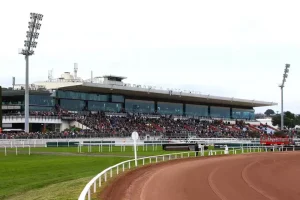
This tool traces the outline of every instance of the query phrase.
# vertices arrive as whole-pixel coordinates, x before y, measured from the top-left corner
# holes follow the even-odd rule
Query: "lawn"
[[[96,157],[80,156],[34,155],[29,156],[22,154],[24,155],[0,157],[1,168],[0,169],[0,175],[1,179],[0,184],[0,199],[20,199],[24,200],[29,199],[76,199],[86,184],[91,178],[104,169],[112,165],[128,159],[129,158],[111,157]]]
[[[51,153],[58,153],[56,154],[63,153],[74,154],[78,155],[79,154],[84,155],[88,154],[95,155],[103,155],[124,156],[134,156],[133,148],[130,146],[126,146],[124,152],[124,148],[122,151],[120,146],[114,146],[112,147],[112,151],[109,151],[109,147],[107,146],[103,146],[101,151],[101,147],[97,146],[91,146],[91,152],[88,151],[88,147],[87,146],[83,146],[82,148],[81,146],[81,153],[78,153],[78,147],[31,147],[30,149],[32,154]],[[145,156],[158,155],[163,154],[174,153],[174,151],[164,151],[160,145],[156,147],[148,146],[147,149],[142,146],[137,147],[138,153],[137,151],[138,156]],[[18,150],[18,154],[28,154],[29,148],[27,147],[21,148],[23,147],[19,147]],[[12,147],[14,148],[7,148],[8,155],[15,155],[16,149],[16,148]],[[4,149],[0,147],[0,156],[4,156]]]
[[[7,148],[8,155],[4,157],[4,149],[0,149],[0,164],[1,162],[0,175],[1,179],[0,184],[0,199],[20,199],[24,200],[39,199],[77,199],[84,186],[97,174],[106,168],[120,162],[133,158],[133,152],[132,147],[126,147],[125,151],[121,151],[121,147],[114,147],[110,153],[108,147],[103,147],[100,153],[98,147],[93,147],[92,152],[88,152],[88,147],[82,147],[82,153],[78,153],[77,147],[41,147],[31,148],[31,156],[28,155],[28,147],[23,148],[18,148],[18,155],[15,155],[15,148]],[[174,153],[180,153],[172,151],[163,151],[161,147],[157,145],[157,149],[152,147],[146,150],[139,146],[138,156],[147,156]],[[205,151],[205,156],[208,156],[208,151]],[[150,163],[149,158],[144,163]],[[237,153],[242,153],[238,149]],[[142,161],[138,161],[140,166]],[[182,155],[186,157],[187,153]],[[221,151],[217,151],[219,155]],[[193,152],[190,156],[194,156]],[[168,160],[167,156],[164,160]],[[151,162],[155,162],[154,158]]]

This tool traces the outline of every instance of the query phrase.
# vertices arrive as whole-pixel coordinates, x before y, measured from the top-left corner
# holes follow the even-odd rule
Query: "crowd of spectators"
[[[95,114],[91,114],[77,117],[76,120],[98,133],[108,136],[115,136],[119,137],[128,136],[134,131],[136,131],[143,136],[149,135],[169,137],[180,137],[195,136],[203,138],[218,137],[235,137],[239,138],[250,137],[259,137],[260,132],[257,128],[255,135],[248,127],[245,130],[246,124],[244,127],[231,125],[221,120],[210,120],[189,118],[179,119],[173,116],[146,115],[132,114],[128,114],[120,116],[116,115],[112,115],[108,116],[103,113],[99,113]]]
[[[52,115],[68,116],[82,124],[81,130],[79,129],[67,130],[60,132],[44,132],[26,133],[22,132],[8,133],[1,133],[0,138],[38,138],[67,138],[100,137],[129,137],[133,131],[137,131],[141,137],[149,136],[157,136],[167,138],[180,137],[182,138],[191,136],[203,138],[258,138],[264,131],[246,124],[242,121],[236,121],[235,125],[229,124],[227,121],[220,120],[192,118],[173,116],[163,116],[155,114],[147,115],[128,113],[103,113],[105,112],[91,113],[88,112],[79,114],[70,113],[58,107],[57,106],[56,111],[42,112],[32,112],[31,115],[42,116],[54,116]]]

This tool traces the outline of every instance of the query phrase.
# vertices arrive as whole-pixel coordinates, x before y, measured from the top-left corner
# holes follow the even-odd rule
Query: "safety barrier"
[[[103,181],[105,182],[108,180],[108,176],[112,179],[114,169],[117,175],[120,173],[120,169],[123,173],[126,168],[131,169],[131,164],[136,162],[133,158],[132,160],[127,160],[105,169],[93,178],[85,187],[82,191],[78,199],[79,200],[84,200],[86,199],[91,200],[92,193],[97,193],[97,181],[98,183],[98,187],[102,187]],[[197,152],[200,156],[204,156],[204,147],[201,147],[199,151],[180,152],[178,153],[166,154],[139,158],[136,160],[141,161],[144,166],[147,159],[151,164],[154,159],[156,163],[160,161],[171,160],[173,157],[174,159],[187,157],[183,156],[186,155],[188,158],[192,155],[197,156]],[[251,146],[249,147],[233,148],[227,152],[230,154],[237,154],[239,150],[240,153],[263,152],[264,149],[267,153],[270,148],[273,151],[277,150],[282,151],[290,149],[295,152],[295,146],[290,147],[276,146],[278,147],[270,146]],[[220,152],[219,156],[225,154],[225,150],[208,150],[208,156],[218,155],[216,154]],[[136,166],[137,168],[138,162]]]
[[[123,173],[126,169],[131,169],[132,162],[133,163],[135,163],[135,159],[131,159],[133,160],[128,160],[117,164],[108,168],[107,168],[94,177],[85,187],[81,193],[78,199],[81,200],[85,200],[87,196],[87,200],[91,200],[92,191],[94,193],[96,193],[97,189],[97,181],[98,183],[98,187],[101,187],[102,183],[102,181],[106,182],[108,178],[108,175],[111,179],[113,175],[113,171],[116,170],[116,172],[117,176],[120,172],[120,169]],[[194,156],[196,157],[198,152],[202,156],[204,156],[204,152],[201,147],[201,151],[193,151],[176,153],[159,155],[140,158],[136,159],[139,161],[143,161],[141,165],[145,165],[145,161],[149,161],[149,163],[170,160],[174,159]],[[92,188],[93,186],[93,190],[91,190]]]
[[[31,147],[32,146],[23,144],[23,148],[28,147],[28,155],[31,155]],[[7,146],[1,145],[0,144],[0,149],[4,148],[4,155],[7,156],[7,150]],[[8,147],[9,148],[15,148],[16,151],[15,152],[16,155],[18,155],[18,146],[14,146],[12,147]],[[19,148],[21,148],[20,146]]]

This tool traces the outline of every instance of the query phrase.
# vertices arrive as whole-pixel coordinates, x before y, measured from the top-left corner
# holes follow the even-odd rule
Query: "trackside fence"
[[[107,168],[94,177],[85,187],[82,191],[78,199],[79,200],[91,200],[93,194],[97,193],[97,188],[100,188],[108,179],[113,177],[113,175],[117,175],[124,171],[135,167],[142,166],[148,163],[154,163],[171,160],[182,158],[201,156],[205,155],[204,147],[200,147],[200,151],[195,151],[181,152],[168,154],[158,155],[140,158],[138,158],[137,166],[135,166],[135,160],[133,159],[121,162],[113,166]],[[215,155],[234,154],[238,154],[255,152],[282,151],[295,151],[294,146],[290,147],[278,146],[277,147],[271,146],[248,146],[250,147],[233,148],[229,149],[227,153],[225,150],[208,150],[206,155],[211,156]]]

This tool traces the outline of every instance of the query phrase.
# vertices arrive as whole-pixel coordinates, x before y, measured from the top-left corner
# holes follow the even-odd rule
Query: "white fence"
[[[111,179],[115,170],[117,175],[121,172],[123,172],[127,169],[131,169],[132,165],[136,162],[133,158],[132,160],[127,160],[105,169],[93,178],[85,187],[82,191],[78,199],[79,200],[84,200],[86,199],[91,200],[92,194],[97,192],[97,188],[102,186],[103,182],[107,181],[110,176]],[[149,163],[169,160],[188,157],[192,156],[196,157],[198,152],[199,156],[204,156],[204,149],[205,148],[201,147],[199,152],[195,151],[184,152],[168,154],[152,156],[140,158],[136,159],[139,161],[143,161],[141,165],[145,165],[145,161],[149,161]],[[233,148],[227,153],[233,154],[237,154],[239,150],[241,153],[260,152],[271,150],[276,151],[274,150],[283,151],[288,151],[289,147],[292,151],[296,150],[294,146],[290,147],[279,146],[280,147],[268,146],[248,146],[250,147]],[[225,154],[225,150],[208,150],[208,156],[219,155]]]
[[[0,145],[11,146],[17,146],[30,145],[34,147],[40,147],[45,146],[47,142],[77,142],[82,143],[85,141],[114,141],[117,143],[132,143],[132,139],[130,138],[66,138],[62,139],[0,139]],[[207,144],[222,143],[245,143],[258,142],[259,144],[259,139],[237,138],[191,138],[186,140],[178,139],[171,139],[171,140],[159,138],[151,138],[151,141],[168,141],[174,143],[184,143],[188,142],[191,143],[195,142],[199,142]],[[140,140],[139,139],[138,144],[141,144],[148,140]]]

